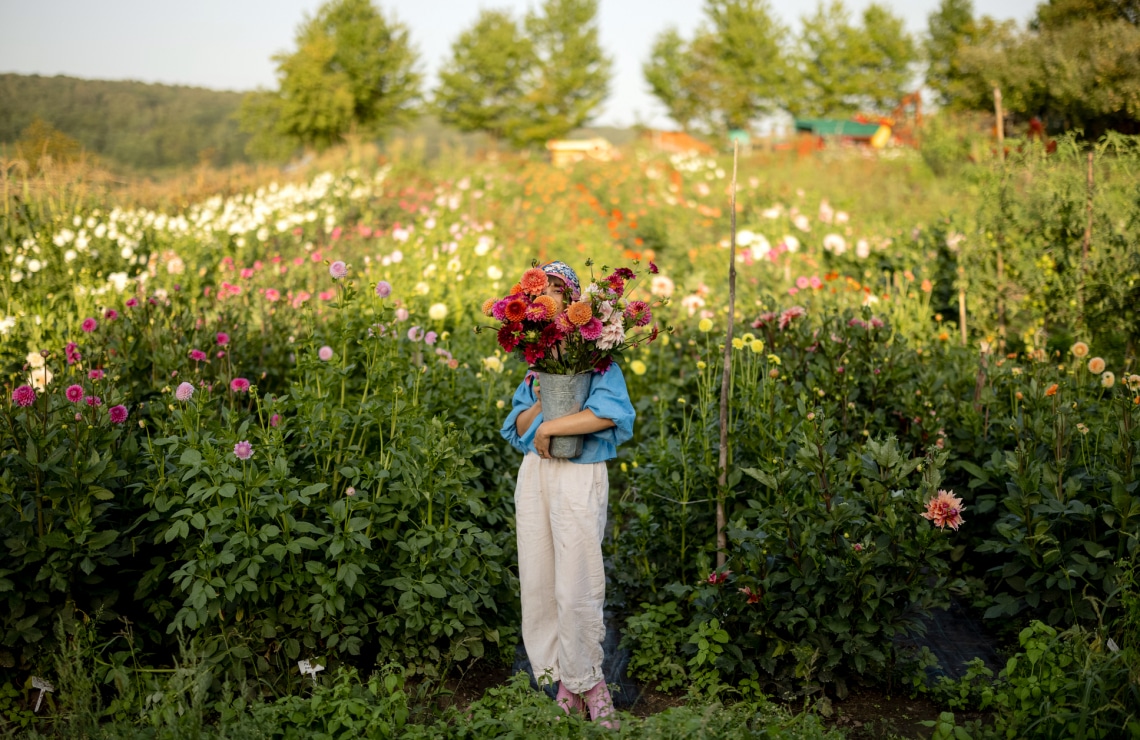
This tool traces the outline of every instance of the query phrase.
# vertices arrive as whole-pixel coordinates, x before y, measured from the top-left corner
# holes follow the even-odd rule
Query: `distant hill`
[[[203,161],[219,167],[248,159],[244,151],[248,135],[240,131],[235,116],[244,94],[199,88],[125,81],[87,80],[63,76],[0,74],[0,144],[11,146],[37,117],[80,143],[85,150],[127,170],[156,171],[190,167]]]

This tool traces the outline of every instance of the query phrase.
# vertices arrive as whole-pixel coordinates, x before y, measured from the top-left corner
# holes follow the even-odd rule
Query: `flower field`
[[[763,153],[739,162],[735,307],[730,347],[727,486],[719,485],[720,395],[728,328],[731,159],[668,155],[634,147],[619,162],[559,170],[528,157],[444,157],[433,163],[356,151],[339,166],[168,209],[7,178],[0,227],[0,356],[4,380],[0,452],[0,724],[68,735],[95,720],[126,735],[142,726],[188,733],[202,721],[285,737],[287,724],[329,734],[490,736],[551,730],[555,717],[519,683],[493,690],[466,715],[432,715],[430,700],[449,677],[512,661],[520,625],[512,517],[517,456],[498,431],[526,365],[478,327],[535,260],[565,259],[587,282],[633,263],[643,275],[626,299],[652,307],[653,342],[630,342],[619,361],[638,412],[634,438],[612,463],[606,594],[638,680],[728,707],[709,736],[825,737],[818,710],[866,684],[928,692],[949,709],[985,708],[997,723],[970,732],[1034,736],[1110,737],[1123,726],[1140,735],[1140,607],[1134,563],[1140,548],[1140,147],[1128,138],[1101,141],[1093,161],[1064,141],[1055,156],[1034,149],[935,178],[917,156],[875,160],[833,152],[818,160]],[[1000,676],[929,685],[920,678],[930,656],[903,647],[929,614],[955,600],[980,618],[1013,657]],[[628,732],[670,736],[668,720],[628,721]],[[717,567],[717,501],[725,506],[725,565]],[[60,685],[36,712],[33,675]],[[674,727],[700,721],[700,711],[677,709]],[[770,697],[812,710],[793,718]],[[1043,720],[1043,695],[1058,709]]]

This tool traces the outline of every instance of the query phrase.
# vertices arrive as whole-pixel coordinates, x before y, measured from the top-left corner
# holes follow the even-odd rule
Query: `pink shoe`
[[[577,713],[582,716],[586,716],[586,706],[582,697],[569,691],[560,680],[556,696],[556,701],[561,708],[568,714]]]
[[[582,695],[589,710],[591,720],[609,729],[618,729],[621,725],[616,716],[612,719],[607,719],[615,713],[611,696],[604,679]]]

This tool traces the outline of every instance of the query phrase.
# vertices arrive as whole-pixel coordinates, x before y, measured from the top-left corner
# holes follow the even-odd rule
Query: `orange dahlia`
[[[555,301],[551,296],[542,295],[534,300],[533,304],[540,306],[544,309],[545,313],[544,319],[548,320],[554,317],[557,312],[557,305]]]
[[[506,305],[504,312],[507,321],[514,322],[522,321],[526,315],[527,304],[522,298],[515,298]]]
[[[567,310],[567,315],[572,324],[578,326],[582,326],[588,323],[593,317],[592,311],[589,302],[581,301],[572,303]]]
[[[509,292],[509,295],[517,295],[522,294],[523,290],[522,286],[518,283],[514,284]]]
[[[523,275],[519,283],[525,293],[534,296],[541,294],[546,287],[548,281],[546,273],[542,270],[538,268],[529,268]]]
[[[482,313],[486,316],[491,317],[493,314],[493,308],[498,299],[492,298],[488,298],[482,305]]]

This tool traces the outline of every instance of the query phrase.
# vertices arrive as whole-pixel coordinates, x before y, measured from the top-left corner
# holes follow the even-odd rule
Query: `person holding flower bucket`
[[[616,353],[657,336],[656,329],[627,340],[627,329],[650,323],[649,305],[625,299],[626,282],[636,276],[626,268],[590,284],[583,294],[576,272],[562,261],[529,269],[507,297],[486,301],[483,312],[502,321],[497,337],[505,351],[518,353],[531,368],[513,396],[511,412],[502,426],[502,436],[525,455],[517,476],[515,497],[523,640],[536,676],[549,675],[558,685],[556,699],[566,712],[576,710],[609,727],[617,727],[612,701],[602,673],[605,579],[601,547],[608,507],[608,477],[606,462],[616,456],[618,446],[632,437],[635,414],[620,366],[612,361]]]

